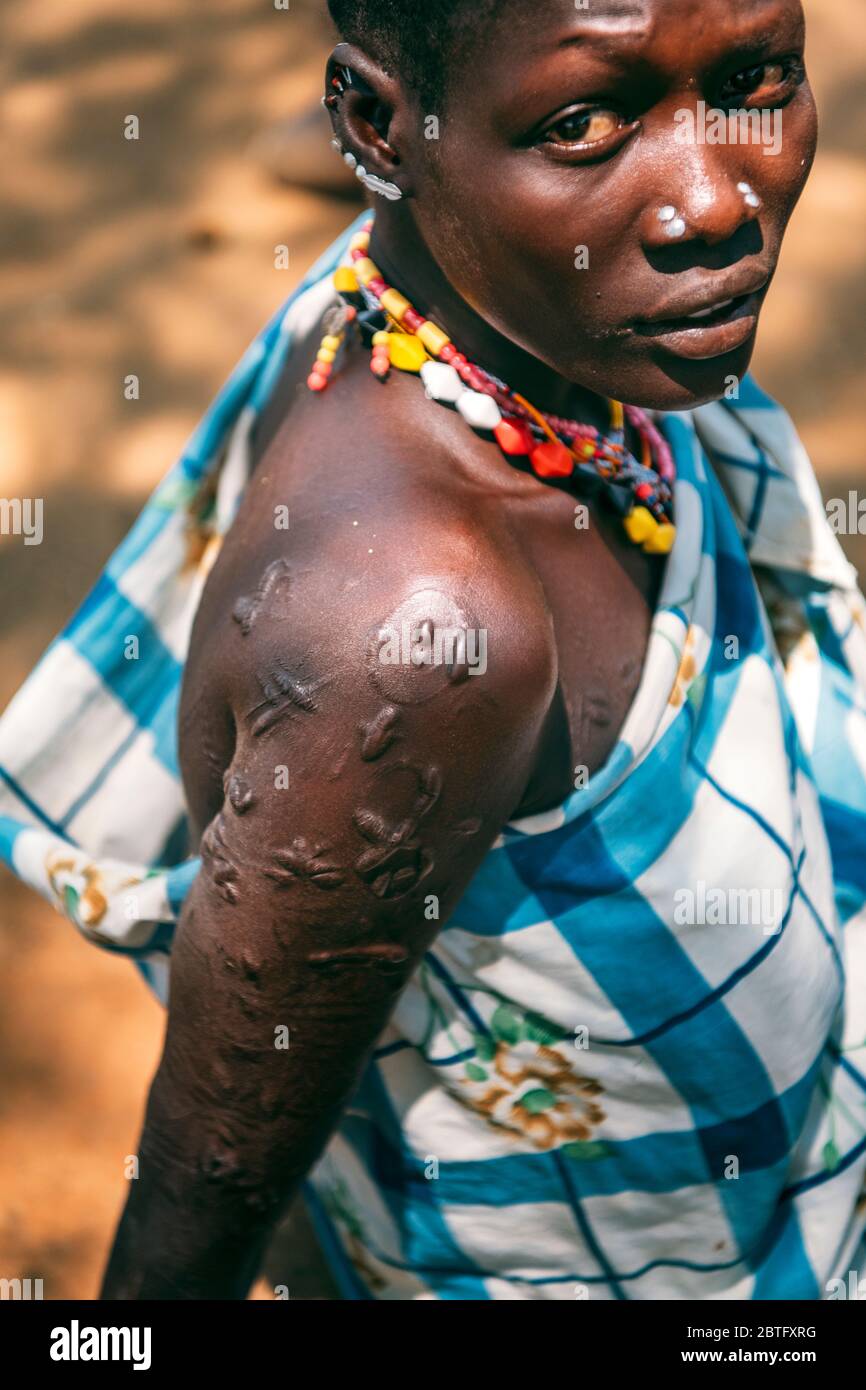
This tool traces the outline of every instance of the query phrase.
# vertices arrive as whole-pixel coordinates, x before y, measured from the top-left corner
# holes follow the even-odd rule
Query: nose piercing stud
[[[678,215],[675,207],[671,205],[666,205],[657,212],[658,220],[663,226],[666,235],[674,239],[683,236],[686,230],[686,224],[684,219]]]
[[[756,209],[761,206],[761,199],[747,182],[742,181],[737,184],[738,191],[744,195],[744,202],[748,207]]]

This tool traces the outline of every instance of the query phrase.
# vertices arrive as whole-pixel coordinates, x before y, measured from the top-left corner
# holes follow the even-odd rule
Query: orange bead
[[[372,372],[381,378],[387,375],[390,369],[390,360],[386,357],[373,357],[370,364]]]
[[[568,449],[559,441],[548,440],[534,448],[530,456],[531,465],[538,476],[543,477],[569,477],[574,469],[574,461]]]
[[[503,452],[509,455],[525,455],[530,454],[535,446],[535,440],[530,429],[524,422],[503,419],[493,432]]]
[[[312,372],[307,379],[308,388],[314,391],[322,391],[327,385],[327,378],[318,372]]]

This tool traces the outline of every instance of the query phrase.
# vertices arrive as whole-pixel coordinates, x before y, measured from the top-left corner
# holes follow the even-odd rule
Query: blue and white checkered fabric
[[[787,416],[747,378],[736,400],[658,419],[677,457],[677,536],[655,618],[639,690],[608,764],[554,811],[507,825],[404,994],[338,1131],[311,1177],[307,1196],[347,1296],[366,1298],[817,1299],[866,1257],[866,607],[825,516],[813,471]],[[200,861],[189,857],[174,725],[190,626],[206,576],[247,481],[249,432],[293,344],[333,297],[329,276],[361,218],[327,252],[252,346],[87,598],[0,719],[0,851],[13,870],[57,905],[96,944],[131,955],[164,999],[173,928]]]

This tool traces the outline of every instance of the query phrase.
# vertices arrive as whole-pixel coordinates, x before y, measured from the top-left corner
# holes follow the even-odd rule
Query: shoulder
[[[242,590],[233,596],[227,644],[220,651],[225,687],[237,721],[261,693],[292,689],[299,709],[309,702],[334,719],[375,717],[379,705],[397,705],[410,723],[459,719],[465,727],[477,724],[477,736],[492,742],[513,727],[528,728],[544,717],[557,684],[557,658],[552,622],[537,581],[518,556],[458,509],[437,508],[428,497],[410,509],[387,502],[361,507],[331,494],[327,516],[296,519],[290,543],[260,555]]]
[[[388,416],[371,408],[368,380],[350,382],[330,403],[300,397],[262,458],[226,547],[231,579],[222,585],[221,608],[232,615],[224,657],[235,698],[246,698],[256,663],[278,652],[289,661],[320,666],[332,682],[348,681],[353,698],[373,689],[418,703],[441,685],[440,703],[465,702],[470,690],[498,701],[510,696],[529,710],[552,699],[558,673],[553,623],[540,582],[510,532],[494,488],[461,471],[461,457],[453,458],[453,423],[447,413],[431,412],[413,383],[397,377],[385,390],[371,383],[388,403]],[[275,529],[274,516],[281,512],[288,517],[287,529]]]

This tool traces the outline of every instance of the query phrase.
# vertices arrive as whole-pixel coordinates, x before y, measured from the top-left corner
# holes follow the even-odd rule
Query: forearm
[[[144,1161],[142,1176],[134,1182],[114,1242],[101,1293],[103,1299],[127,1300],[244,1299],[255,1277],[269,1230],[202,1182],[199,1175],[155,1158],[153,1137],[145,1133],[140,1144]]]
[[[346,980],[325,995],[313,987],[290,1013],[285,1050],[275,1047],[274,1029],[282,1027],[286,1011],[265,1008],[259,1019],[244,1017],[242,995],[220,1010],[214,998],[208,1011],[211,1034],[196,1058],[169,1036],[163,1059],[152,1086],[138,1154],[139,1176],[133,1181],[104,1280],[103,1299],[151,1299],[244,1298],[257,1272],[268,1237],[326,1143],[358,1079],[373,1041],[386,1020],[392,993]]]

